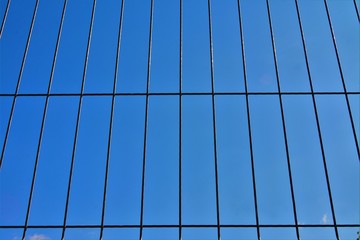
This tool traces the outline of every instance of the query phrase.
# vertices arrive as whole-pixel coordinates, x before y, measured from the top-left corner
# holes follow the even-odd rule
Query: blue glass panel
[[[107,153],[108,135],[111,101],[111,97],[84,97],[82,107],[75,158],[69,205],[67,224],[99,224],[101,220],[103,193],[104,187],[105,164]]]
[[[183,228],[183,240],[217,240],[217,229],[215,228]]]
[[[18,79],[27,39],[28,34],[35,5],[35,0],[24,1],[20,0],[11,0],[11,6],[9,10],[3,34],[0,40],[0,50],[1,54],[0,63],[1,66],[0,71],[0,93],[14,93]]]
[[[39,159],[37,173],[30,214],[29,223],[34,225],[37,224],[43,225],[62,224],[63,222],[67,190],[70,166],[72,153],[78,102],[78,98],[72,97],[50,97],[44,129]]]
[[[10,115],[11,108],[13,99],[12,97],[0,97],[0,148],[2,149],[5,138],[7,127]]]
[[[44,103],[44,98],[40,97],[18,97],[16,101],[15,109],[11,127],[2,165],[0,175],[0,225],[24,225],[25,219],[35,160]],[[21,151],[18,150],[21,145]]]
[[[216,118],[218,165],[220,209],[220,219],[222,224],[255,224],[255,213],[253,193],[250,152],[247,122],[247,114],[244,96],[216,96]]]
[[[221,231],[221,239],[224,240],[257,240],[257,233],[256,228],[222,228]]]
[[[63,5],[63,0],[55,0],[53,1],[40,1],[29,48],[20,86],[20,93],[46,93],[48,87],[56,43]]]
[[[293,228],[262,228],[261,231],[261,239],[266,240],[295,240],[297,239],[295,229]]]
[[[57,59],[52,88],[52,92],[57,93],[79,93],[81,89],[81,85],[83,74],[87,43],[92,7],[92,0],[87,0],[83,1],[68,1],[63,26]]]
[[[300,228],[300,236],[302,240],[324,239],[331,240],[336,240],[334,228]]]
[[[147,228],[143,229],[143,240],[178,240],[179,233],[177,232],[180,231],[176,228]]]
[[[144,202],[144,224],[178,224],[179,215],[179,163],[179,108],[178,97],[174,96],[155,96],[149,98],[149,108],[147,140],[146,159],[145,187]]]
[[[60,228],[36,228],[34,229],[27,229],[25,240],[46,240],[61,239],[62,229]]]
[[[135,228],[108,228],[103,230],[103,240],[138,240],[139,238],[139,229]]]
[[[209,26],[207,1],[205,0],[198,1],[184,0],[183,3],[183,92],[211,92],[210,60],[209,37]]]
[[[99,229],[95,228],[81,228],[77,229],[68,228],[65,232],[65,239],[68,240],[77,240],[81,239],[94,240],[98,240],[99,238],[99,233],[100,233]]]
[[[0,228],[0,236],[5,240],[14,240],[21,239],[23,233],[23,229],[19,228],[13,229],[15,228]]]
[[[140,213],[143,157],[144,127],[145,111],[145,97],[116,97],[112,139],[111,146],[111,154],[109,170],[107,196],[105,220],[106,224],[140,224]]]

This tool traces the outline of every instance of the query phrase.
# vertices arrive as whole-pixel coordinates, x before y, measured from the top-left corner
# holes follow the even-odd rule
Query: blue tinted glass
[[[0,142],[1,150],[5,139],[5,138],[7,127],[10,115],[11,108],[13,99],[12,97],[0,97],[0,138]]]
[[[344,96],[321,95],[316,98],[318,106],[319,116],[329,175],[337,223],[360,222],[360,215],[359,217],[360,208],[359,204],[360,200],[360,191],[356,191],[360,188],[360,172],[359,159],[357,155],[353,132],[352,133],[349,115]]]
[[[116,228],[118,229],[112,228],[108,228],[103,230],[103,240],[138,240],[139,238],[139,229],[135,228]]]
[[[98,240],[99,238],[99,233],[100,233],[99,229],[95,228],[82,228],[76,229],[78,228],[73,229],[71,228],[67,228],[65,232],[65,239],[68,240],[77,240],[81,239],[94,240]]]
[[[217,229],[215,228],[183,228],[182,233],[183,231],[183,240],[214,240],[218,239],[217,236]]]
[[[75,158],[69,205],[67,222],[70,224],[95,224],[100,223],[101,217],[104,184],[105,166],[107,151],[110,110],[111,97],[84,97],[82,107]]]
[[[145,113],[145,97],[116,97],[111,148],[111,155],[109,169],[105,222],[108,224],[140,224],[140,214],[141,194],[143,155],[144,129]]]
[[[147,228],[143,229],[143,240],[177,240],[179,235],[178,231],[180,231],[176,228]]]
[[[152,45],[151,82],[151,92],[177,92],[179,89],[179,35],[180,22],[179,9],[179,1],[156,0],[154,6],[153,34]]]
[[[257,233],[256,228],[222,228],[221,231],[221,239],[226,240],[257,240]]]
[[[61,239],[62,228],[37,228],[35,229],[27,229],[25,240],[44,240]]]
[[[4,228],[0,228],[0,236],[5,240],[10,240],[21,239],[23,233],[23,229],[19,228],[11,228],[13,229],[8,228],[2,229]]]
[[[43,135],[39,159],[30,215],[29,224],[38,224],[42,225],[55,224],[63,224],[66,197],[73,144],[76,121],[78,98],[72,97],[50,97],[49,102]]]
[[[121,1],[112,0],[110,1],[99,1],[96,6],[93,30],[92,35],[90,52],[89,56],[89,60],[86,77],[85,92],[109,93],[113,91],[113,87],[115,68],[115,64],[118,34],[120,11],[120,5]]]
[[[300,228],[300,235],[302,240],[306,240],[321,239],[336,240],[334,228]]]
[[[261,239],[266,240],[294,240],[298,239],[296,237],[295,229],[291,228],[262,228],[261,231]]]
[[[56,0],[52,1],[43,1],[39,2],[39,6],[28,52],[20,87],[20,93],[46,93],[50,77],[51,70],[58,32],[60,22],[63,3],[63,0]]]
[[[119,71],[119,80],[117,90],[119,92],[146,92],[148,61],[148,51],[150,16],[150,1],[134,0],[136,1],[125,1],[123,20],[123,27],[122,34],[120,55],[118,71]]]
[[[179,120],[178,97],[174,96],[155,96],[149,98],[149,106],[147,136],[146,163],[144,206],[144,224],[178,224],[179,195],[178,193],[179,179],[179,149],[178,145],[179,141]]]
[[[184,0],[183,3],[183,92],[211,92],[210,60],[209,37],[209,26],[207,1],[205,0],[198,1]]]
[[[341,239],[355,239],[360,236],[360,232],[359,227],[351,227],[347,228],[343,227],[342,228],[338,228],[339,234]]]
[[[360,43],[360,35],[358,34],[359,28],[359,23],[358,19],[356,15],[356,10],[352,1],[338,1],[332,0],[328,1],[329,11],[331,15],[331,18],[335,33],[337,45],[339,51],[340,59],[346,85],[348,91],[359,91],[360,89],[359,78],[360,80],[360,60],[359,56],[360,48],[359,41]]]
[[[273,224],[278,223],[287,224],[295,222],[292,215],[292,203],[290,191],[289,177],[287,168],[287,164],[280,109],[278,96],[250,96],[250,103],[251,125],[253,145],[253,150],[255,166],[255,173],[257,188],[257,197],[260,223],[267,224]]]
[[[215,86],[215,90],[218,92],[243,92],[244,90],[243,69],[240,40],[240,31],[238,13],[237,0],[225,1],[216,0],[212,2],[213,43],[214,51],[214,64]]]
[[[9,10],[3,34],[0,40],[0,50],[1,54],[0,63],[1,66],[0,71],[0,93],[14,93],[18,79],[19,74],[24,53],[25,50],[28,33],[30,29],[31,21],[35,4],[35,0],[24,1],[20,0],[11,0],[11,6]]]
[[[273,52],[272,48],[270,30],[265,0],[259,1],[242,1],[241,5],[243,24],[246,60],[247,74],[248,90],[251,92],[272,92],[277,90],[276,83],[275,67],[273,57]]]
[[[312,76],[314,91],[341,91],[342,87],[341,80],[336,60],[335,50],[332,42],[330,29],[326,14],[325,6],[323,1],[299,1],[300,12],[305,38],[309,61],[311,76]]]
[[[324,167],[314,110],[311,96],[284,96],[283,101],[286,127],[291,165],[297,211],[298,222],[302,224],[309,224],[332,223],[332,216],[328,194]]]
[[[40,97],[19,97],[16,101],[15,109],[11,127],[0,174],[0,225],[24,225],[27,208],[30,189],[36,154],[44,102],[44,98]],[[21,151],[18,150],[21,145]]]
[[[288,91],[297,92],[310,90],[309,85],[308,75],[306,67],[305,57],[303,51],[303,47],[297,14],[296,10],[295,1],[270,1],[272,22],[276,47],[279,74],[281,85],[281,91]]]
[[[359,141],[360,135],[359,137],[360,129],[360,95],[358,94],[356,95],[348,95],[349,99],[350,107],[351,107],[351,111],[354,122],[354,126],[356,131],[358,143]]]
[[[87,0],[85,1],[68,1],[61,37],[54,75],[52,90],[55,93],[79,93],[81,89],[81,85],[85,59],[88,35],[90,24],[90,20],[92,8],[92,0]],[[80,10],[82,14],[78,15]]]
[[[220,209],[220,219],[222,224],[255,224],[255,219],[254,198],[251,168],[250,150],[249,143],[247,123],[247,115],[245,102],[245,98],[241,96],[216,96],[216,118],[218,165]]]
[[[213,126],[212,117],[211,98],[208,96],[184,96],[183,101],[182,136],[182,213],[183,224],[214,224],[216,221],[216,206],[214,156]]]

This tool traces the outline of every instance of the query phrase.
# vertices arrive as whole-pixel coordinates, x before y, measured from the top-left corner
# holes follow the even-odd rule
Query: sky
[[[323,145],[337,224],[360,224],[360,173],[358,156],[347,105],[324,3],[319,0],[299,0],[299,8],[306,44],[311,77],[316,103],[321,135],[320,141],[297,15],[294,1],[269,0],[281,91],[294,94],[283,94],[280,103],[277,81],[266,0],[241,1],[241,7],[245,54],[247,91],[251,94],[246,98],[237,0],[211,0],[214,88],[216,96],[212,99],[212,74],[207,0],[183,0],[182,93],[190,93],[181,97],[182,225],[217,225],[215,159],[217,164],[219,212],[220,224],[256,225],[253,177],[256,181],[256,190],[259,224],[294,224],[293,206],[286,148],[289,155],[298,224],[334,224],[321,147]],[[143,225],[179,224],[179,116],[180,26],[179,1],[154,0],[150,72],[148,77],[150,1],[128,0],[124,3],[119,62],[115,65],[121,0],[97,1],[87,64],[82,104],[74,157],[74,166],[66,221],[67,225],[101,225],[107,154],[109,149],[109,164],[104,225],[140,225],[144,147],[146,141]],[[82,82],[93,1],[68,0],[58,50],[50,94],[73,94],[73,96],[49,96],[28,223],[32,226],[63,224],[79,102]],[[24,226],[46,98],[47,92],[64,0],[40,1],[18,91],[13,116],[0,172],[0,226]],[[0,147],[4,144],[7,126],[17,82],[36,0],[12,0],[0,42]],[[360,94],[359,22],[353,0],[329,0],[328,5],[347,91],[357,139],[359,138]],[[60,240],[62,228],[29,228],[26,233],[26,240]],[[217,239],[217,227],[195,228],[183,227],[183,240]],[[224,228],[220,229],[222,240],[257,239],[256,228]],[[142,240],[161,239],[178,239],[178,228],[144,228]],[[265,227],[260,229],[262,239],[296,239],[296,228],[279,228]],[[139,239],[139,228],[105,228],[103,239]],[[334,229],[330,227],[300,229],[301,239],[336,239]],[[96,228],[70,228],[65,230],[65,239],[99,239],[100,230]],[[8,240],[21,239],[23,228],[0,228],[0,238]],[[341,239],[355,239],[358,228],[338,227]],[[117,75],[114,103],[110,149],[108,143],[115,70]],[[4,17],[6,1],[0,0],[0,20]],[[166,94],[145,96],[146,91]],[[286,140],[283,132],[282,109],[286,131]],[[250,114],[250,141],[247,109]],[[91,93],[108,94],[96,97]],[[254,166],[254,177],[252,173],[252,155]]]

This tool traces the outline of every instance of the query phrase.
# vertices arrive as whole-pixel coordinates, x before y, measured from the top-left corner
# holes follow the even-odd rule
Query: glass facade
[[[2,0],[0,4],[0,132],[0,238],[6,240],[102,239],[107,240],[253,240],[313,240],[351,240],[357,238],[360,225],[360,167],[359,163],[360,87],[359,2],[355,0],[230,0],[226,1],[214,0],[107,0],[51,0]]]

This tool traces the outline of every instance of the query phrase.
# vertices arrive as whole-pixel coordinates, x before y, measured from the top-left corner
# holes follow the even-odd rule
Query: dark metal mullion
[[[330,185],[329,175],[328,173],[325,152],[322,137],[319,118],[317,108],[316,101],[313,88],[312,78],[310,70],[310,66],[309,64],[307,51],[304,33],[301,20],[299,7],[298,4],[298,0],[295,0],[296,9],[297,13],[298,21],[301,35],[304,54],[306,65],[309,81],[310,86],[312,94],[312,99],[314,110],[316,121],[318,135],[321,149],[322,157],[324,168],[326,179],[328,194],[330,202],[331,209],[333,222],[334,224],[334,228],[336,236],[337,239],[340,240],[338,232],[336,219],[334,207]]]
[[[103,201],[102,208],[101,223],[100,236],[100,240],[102,240],[103,236],[103,233],[105,216],[106,200],[107,192],[108,176],[110,160],[111,150],[112,131],[113,129],[114,108],[115,104],[115,96],[118,77],[118,69],[120,50],[121,43],[122,27],[123,20],[124,4],[125,0],[121,0],[121,7],[119,19],[119,26],[117,44],[116,58],[114,76],[113,91],[112,95],[111,110],[110,116],[109,131],[107,147],[106,169],[105,174],[104,186]]]
[[[240,32],[241,47],[242,51],[243,73],[245,90],[247,117],[248,128],[249,144],[250,148],[251,168],[252,173],[253,191],[254,202],[255,212],[255,218],[256,222],[257,236],[258,240],[262,239],[261,238],[259,219],[258,213],[257,194],[256,186],[255,169],[254,158],[252,141],[251,122],[250,113],[249,98],[247,82],[246,58],[245,55],[245,46],[243,32],[242,22],[241,11],[241,7],[240,0],[237,1],[238,5],[238,13]]]
[[[32,19],[29,32],[28,35],[26,45],[23,56],[20,70],[16,86],[15,93],[12,103],[10,114],[7,126],[6,132],[0,159],[0,170],[2,165],[2,164],[8,139],[8,137],[12,121],[16,100],[20,85],[24,68],[28,51],[32,34],[36,17],[39,3],[39,0],[36,0],[35,7],[34,7]]]
[[[218,240],[221,240],[220,217],[219,196],[218,175],[218,169],[217,148],[216,126],[216,120],[215,97],[214,92],[215,94],[214,83],[214,66],[213,47],[212,30],[211,9],[211,0],[208,0],[208,17],[209,31],[209,35],[210,63],[211,75],[212,103],[212,109],[213,131],[214,153],[215,176],[215,180],[216,200],[216,205],[217,227],[217,234]]]
[[[356,1],[357,0],[353,0],[354,4],[354,5],[356,12],[358,20],[359,22],[360,20],[360,16],[358,8]]]
[[[142,175],[141,199],[140,226],[139,239],[140,240],[142,240],[143,232],[143,224],[144,206],[144,202],[145,182],[146,160],[147,137],[148,118],[149,98],[150,79],[151,67],[152,42],[153,24],[153,16],[154,0],[149,0],[151,1],[150,10],[150,19],[149,30],[148,51],[148,56],[147,77],[146,95],[145,112],[144,134],[143,158]]]
[[[180,17],[179,22],[180,20],[179,35],[180,39],[179,44],[179,187],[178,185],[179,191],[179,240],[182,240],[182,65],[183,43],[183,11],[183,4],[182,0],[179,0],[180,6]]]
[[[33,194],[37,172],[38,165],[40,154],[41,147],[43,136],[44,128],[47,115],[48,106],[49,100],[49,96],[51,89],[54,74],[55,68],[58,52],[61,36],[64,19],[67,3],[68,0],[64,0],[64,2],[62,12],[57,38],[55,50],[53,58],[51,72],[47,90],[47,94],[45,102],[40,130],[40,132],[38,142],[35,162],[34,167],[32,178],[30,193],[28,200],[27,210],[26,215],[22,239],[25,239],[28,224]]]
[[[299,231],[297,213],[296,208],[296,204],[294,190],[293,182],[292,177],[291,164],[289,151],[287,134],[285,120],[285,119],[282,96],[280,93],[279,96],[278,94],[280,106],[282,123],[283,133],[285,145],[286,154],[288,171],[291,191],[292,203],[294,218],[294,223],[295,221],[297,239],[300,240],[300,235]],[[273,28],[272,23],[270,7],[269,2],[270,1],[266,0],[268,17],[269,24],[272,44],[273,56],[274,60],[275,68],[277,83],[277,87],[279,94],[281,91],[280,78],[279,73],[278,62],[276,48]]]
[[[2,32],[3,34],[5,24],[7,17],[10,5],[11,0],[8,0],[7,3],[3,19],[2,20],[0,31],[0,40],[2,37]]]
[[[65,238],[65,232],[67,220],[68,208],[70,196],[71,187],[72,181],[76,150],[78,137],[78,133],[81,114],[82,102],[85,83],[88,63],[88,60],[90,49],[92,34],[94,18],[96,5],[96,0],[93,0],[92,12],[91,17],[89,30],[88,37],[86,53],[82,79],[81,92],[79,99],[77,114],[76,124],[74,138],[72,153],[70,170],[67,191],[65,207],[63,224],[62,229],[62,235],[61,239],[64,240]]]
[[[335,36],[333,25],[331,19],[329,10],[328,5],[326,0],[324,0],[325,7],[327,15],[329,25],[332,37],[333,44],[336,55],[339,70],[342,82],[343,89],[346,94],[347,91],[344,77],[338,49],[336,41]],[[355,126],[353,117],[348,96],[348,95],[345,94],[346,101],[348,113],[349,115],[352,128],[353,135],[357,152],[358,158],[360,161],[360,155],[359,144],[357,139]]]

